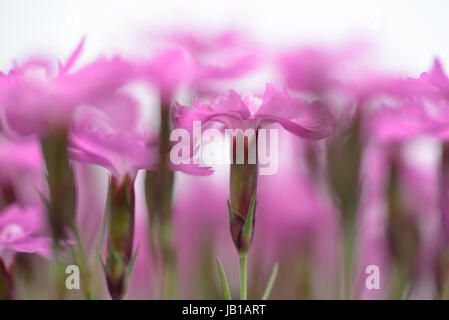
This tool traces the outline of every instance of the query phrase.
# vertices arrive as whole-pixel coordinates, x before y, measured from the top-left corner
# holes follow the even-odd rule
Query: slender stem
[[[82,279],[83,283],[82,290],[84,295],[88,300],[92,300],[93,298],[94,282],[92,272],[87,254],[85,249],[83,243],[80,230],[77,223],[73,223],[72,230],[78,245],[78,249],[76,252],[72,252],[73,259],[79,263],[82,271]]]
[[[247,252],[239,253],[240,271],[240,298],[242,300],[247,300]]]
[[[12,273],[9,272],[6,267],[0,259],[0,300],[13,300],[15,299],[14,284],[14,279]]]
[[[216,260],[217,268],[219,275],[221,283],[222,290],[224,299],[227,300],[232,300],[232,298],[230,292],[227,278],[223,268],[219,259],[217,258]]]
[[[176,299],[176,293],[177,289],[176,284],[177,278],[175,266],[174,261],[170,260],[169,259],[165,268],[164,291],[164,299],[167,300],[172,300]]]
[[[277,277],[279,266],[277,262],[274,266],[268,282],[265,290],[262,297],[262,300],[267,300],[270,294]]]

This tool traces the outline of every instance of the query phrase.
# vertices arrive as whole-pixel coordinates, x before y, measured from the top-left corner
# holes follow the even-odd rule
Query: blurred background
[[[113,51],[137,51],[142,39],[162,28],[186,27],[212,31],[229,28],[241,28],[257,39],[271,43],[286,44],[292,41],[304,43],[338,43],[352,39],[360,39],[372,41],[386,66],[417,73],[429,68],[433,57],[438,56],[445,61],[449,56],[449,46],[445,40],[449,26],[446,14],[449,9],[449,3],[443,0],[377,1],[342,0],[337,2],[329,0],[305,1],[240,1],[236,0],[222,1],[184,1],[180,0],[152,1],[128,0],[125,5],[121,0],[66,0],[62,1],[52,0],[1,0],[0,5],[0,40],[2,44],[0,55],[0,70],[4,70],[12,60],[33,52],[50,52],[57,56],[67,56],[82,36],[87,35],[89,39],[81,61],[87,61],[101,53]]]

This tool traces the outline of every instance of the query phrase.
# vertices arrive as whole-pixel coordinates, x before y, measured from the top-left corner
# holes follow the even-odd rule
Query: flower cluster
[[[100,57],[83,65],[78,61],[88,40],[83,39],[65,62],[35,56],[0,74],[0,298],[22,297],[21,271],[49,267],[56,279],[32,279],[38,286],[44,280],[49,298],[73,298],[78,294],[64,288],[63,268],[74,263],[80,268],[81,291],[85,298],[232,298],[240,288],[240,298],[254,297],[301,298],[443,298],[448,296],[449,176],[449,78],[437,58],[430,70],[417,77],[380,71],[363,62],[370,53],[364,46],[278,48],[254,42],[235,30],[214,35],[183,31],[163,33],[154,51],[137,58],[122,56]],[[226,167],[202,162],[202,153],[220,149],[231,158]],[[267,155],[276,155],[276,171],[264,176],[260,170]],[[232,260],[236,252],[240,261],[240,283]],[[254,76],[263,80],[264,86],[251,82]],[[256,278],[266,278],[265,292]],[[182,129],[187,138],[172,134]],[[278,271],[288,275],[275,281]],[[229,282],[224,270],[233,270]],[[181,161],[171,161],[173,151]],[[100,268],[105,277],[95,277]],[[224,132],[225,142],[217,139]],[[23,253],[36,254],[25,259]],[[30,284],[28,297],[34,293]]]

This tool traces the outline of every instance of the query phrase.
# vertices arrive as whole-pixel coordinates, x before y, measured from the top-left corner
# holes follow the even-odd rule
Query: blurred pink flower
[[[84,39],[74,52],[65,65],[59,65],[59,71],[55,76],[51,61],[47,59],[31,59],[21,66],[17,66],[5,77],[0,82],[0,105],[4,110],[4,121],[3,125],[10,134],[26,135],[35,134],[41,135],[55,128],[66,127],[69,123],[76,107],[82,104],[89,104],[96,105],[113,96],[116,92],[130,77],[133,71],[131,65],[118,57],[111,59],[99,59],[73,73],[68,73],[80,54],[84,41]]]
[[[137,68],[140,75],[150,81],[159,91],[162,103],[164,106],[169,107],[172,99],[177,90],[183,85],[189,84],[194,80],[196,69],[195,64],[191,55],[185,50],[181,48],[169,48],[157,51],[151,59],[151,60],[140,64]]]
[[[374,111],[368,116],[367,123],[367,134],[372,135],[377,141],[388,142],[395,141],[399,142],[408,140],[421,135],[427,134],[441,139],[446,140],[449,134],[449,122],[444,115],[449,111],[447,107],[442,106],[441,108],[435,109],[431,112],[424,103],[418,102],[407,102],[393,106],[384,105]]]
[[[0,168],[2,168],[0,172],[0,208],[11,203],[16,202],[22,205],[28,205],[40,203],[41,199],[39,192],[44,194],[44,165],[39,144],[36,139],[31,139],[16,141],[9,140],[4,137],[0,139]]]
[[[282,52],[278,55],[276,63],[288,87],[295,90],[317,94],[324,94],[336,88],[340,87],[342,82],[351,78],[360,71],[359,61],[366,48],[361,45],[354,44],[340,48],[327,48],[316,46],[309,46]]]
[[[261,61],[259,49],[239,32],[235,31],[229,31],[218,33],[212,33],[189,31],[162,32],[162,37],[165,49],[158,49],[150,61],[141,63],[139,68],[142,76],[150,80],[159,90],[164,104],[170,103],[176,92],[181,86],[186,86],[196,93],[211,92],[212,90],[208,85],[214,80],[234,79],[242,76],[257,68]]]
[[[255,69],[260,64],[260,53],[256,45],[252,43],[240,32],[233,30],[213,34],[209,34],[197,32],[172,32],[170,39],[173,41],[180,44],[190,52],[196,61],[199,70],[196,77],[198,81],[209,79],[220,79],[235,78],[243,75]]]
[[[34,253],[50,259],[51,254],[52,242],[51,238],[45,237],[39,235],[42,229],[44,223],[41,219],[42,215],[36,207],[26,207],[22,208],[16,205],[11,205],[0,212],[0,258],[8,270],[11,267],[16,253]]]
[[[304,138],[313,139],[320,139],[325,137],[330,134],[333,128],[333,118],[326,106],[318,102],[314,102],[310,103],[290,96],[286,90],[281,91],[276,89],[273,85],[267,84],[265,92],[262,99],[247,95],[241,96],[237,92],[230,90],[227,96],[220,96],[210,99],[209,102],[200,102],[198,98],[193,102],[193,109],[176,103],[173,116],[175,125],[179,127],[188,128],[192,128],[193,121],[201,121],[201,125],[205,125],[209,122],[218,122],[222,124],[227,128],[236,129],[259,129],[263,124],[274,123],[278,123],[291,133]]]
[[[98,165],[108,169],[114,179],[116,179],[119,186],[127,175],[133,181],[139,169],[148,169],[155,165],[157,150],[151,145],[147,141],[144,136],[139,135],[135,133],[121,132],[106,133],[85,127],[79,127],[72,130],[70,138],[70,145],[69,152],[72,159],[82,162]]]
[[[433,93],[439,95],[447,101],[449,98],[449,77],[445,74],[443,66],[439,59],[435,59],[432,67],[430,72],[425,72],[421,74],[420,79],[423,82],[433,88],[437,92],[431,92]]]

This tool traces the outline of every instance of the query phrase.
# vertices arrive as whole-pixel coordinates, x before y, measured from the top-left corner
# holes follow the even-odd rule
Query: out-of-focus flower
[[[114,180],[121,184],[127,176],[133,180],[137,174],[137,170],[151,167],[154,162],[150,147],[143,136],[137,134],[127,133],[104,133],[100,131],[80,127],[74,128],[71,134],[71,146],[69,150],[71,158],[81,162],[99,165],[109,170]]]
[[[3,109],[4,115],[4,125],[10,134],[26,135],[35,134],[43,135],[54,130],[60,130],[69,125],[73,112],[78,105],[85,104],[96,105],[111,97],[118,89],[128,81],[133,70],[130,64],[118,57],[111,59],[99,59],[73,73],[69,72],[80,54],[84,43],[84,39],[65,64],[59,66],[59,72],[55,73],[51,60],[39,58],[31,59],[23,65],[13,68],[6,77],[2,77],[0,88],[0,105]]]
[[[160,89],[162,101],[168,101],[174,97],[176,90],[185,85],[196,94],[213,92],[211,85],[214,81],[236,79],[254,70],[261,64],[261,52],[257,45],[248,40],[242,33],[233,30],[211,34],[204,32],[184,31],[162,32],[162,39],[166,48],[157,50],[151,61],[140,65],[144,76],[151,80]]]
[[[196,32],[176,32],[172,33],[169,39],[181,45],[189,51],[196,61],[197,67],[196,81],[200,82],[209,79],[222,79],[235,78],[243,75],[255,69],[260,64],[260,50],[239,32],[234,30],[227,31],[215,34],[207,34]]]
[[[31,139],[24,141],[12,141],[1,137],[0,142],[0,168],[2,168],[0,175],[0,208],[16,202],[25,206],[39,203],[41,200],[39,193],[44,194],[44,187],[43,183],[44,173],[44,165],[39,144],[35,139]]]
[[[159,91],[162,106],[169,108],[171,102],[177,90],[183,85],[189,84],[194,79],[196,70],[195,68],[195,64],[190,54],[185,50],[181,48],[170,48],[157,51],[149,62],[144,62],[138,67],[139,73],[142,77],[147,78]]]
[[[336,88],[340,88],[343,82],[354,76],[353,73],[360,73],[360,65],[354,61],[361,57],[366,50],[363,46],[354,44],[341,48],[328,49],[316,46],[311,46],[292,50],[280,53],[277,58],[276,62],[285,81],[289,88],[303,92],[311,93],[321,95],[328,93]]]
[[[45,162],[48,172],[49,198],[47,202],[49,221],[56,241],[65,237],[67,228],[73,224],[75,212],[75,190],[74,181],[67,154],[67,133],[77,107],[87,104],[97,107],[112,106],[111,116],[116,112],[111,100],[121,103],[125,96],[117,92],[129,79],[133,71],[132,66],[119,57],[111,59],[99,59],[75,72],[70,72],[81,52],[84,44],[84,38],[64,65],[60,63],[58,72],[54,70],[53,65],[49,59],[32,59],[21,66],[16,66],[6,77],[2,77],[0,88],[0,104],[3,110],[3,129],[7,135],[17,136],[39,135],[42,139],[42,145]]]
[[[142,135],[132,131],[123,131],[112,125],[108,117],[99,112],[91,112],[87,110],[79,116],[78,122],[72,128],[70,135],[70,142],[69,153],[71,158],[77,161],[98,165],[107,169],[111,174],[108,197],[108,256],[104,266],[109,293],[113,299],[122,299],[126,293],[134,258],[133,246],[135,225],[135,189],[134,185],[138,169],[151,168],[157,160],[154,145]]]
[[[433,92],[428,89],[428,92],[441,95],[441,97],[447,100],[449,99],[449,77],[445,74],[442,63],[439,59],[435,59],[434,63],[430,71],[431,72],[425,72],[420,75],[420,80],[437,91]]]
[[[24,253],[37,254],[46,258],[51,258],[52,239],[42,235],[42,231],[44,227],[40,207],[36,206],[21,207],[15,204],[8,206],[0,212],[0,299],[15,299],[15,288],[13,270],[14,259],[17,253]]]
[[[20,252],[27,253],[34,253],[50,259],[52,244],[51,239],[47,237],[41,236],[44,225],[42,219],[42,215],[36,207],[27,207],[21,208],[16,205],[11,205],[3,210],[0,214],[0,260],[3,262],[7,269],[11,269],[15,254]]]

